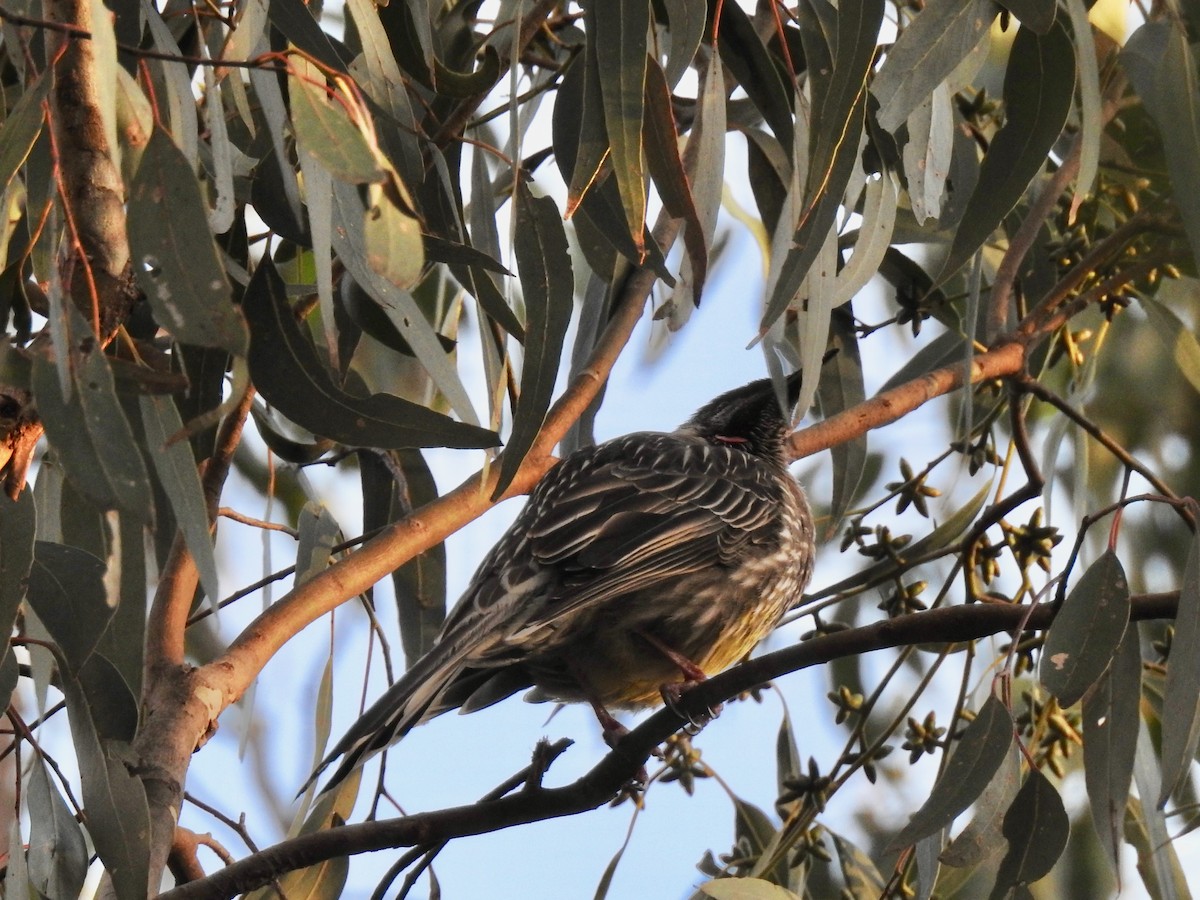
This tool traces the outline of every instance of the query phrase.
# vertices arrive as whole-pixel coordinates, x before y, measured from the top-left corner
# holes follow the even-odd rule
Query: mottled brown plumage
[[[591,702],[608,729],[613,723],[603,710],[656,705],[668,689],[720,671],[747,654],[800,598],[811,574],[814,545],[812,518],[802,491],[787,471],[784,442],[790,426],[770,381],[763,379],[715,398],[674,433],[633,433],[569,455],[540,481],[515,522],[483,561],[434,646],[354,724],[312,776],[343,757],[327,788],[339,782],[366,756],[391,744],[417,724],[453,708],[472,712],[532,686],[531,699]],[[795,403],[799,376],[789,379],[789,402]]]

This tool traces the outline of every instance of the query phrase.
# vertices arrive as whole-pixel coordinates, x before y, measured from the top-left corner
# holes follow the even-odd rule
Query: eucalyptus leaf
[[[1130,600],[1128,583],[1122,565],[1113,550],[1107,550],[1084,574],[1067,596],[1046,634],[1039,672],[1042,682],[1064,708],[1078,702],[1089,688],[1102,676],[1116,652],[1129,622]]]

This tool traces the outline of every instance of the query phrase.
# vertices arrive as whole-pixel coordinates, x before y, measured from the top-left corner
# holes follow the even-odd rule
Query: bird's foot
[[[602,737],[605,743],[612,749],[616,749],[621,740],[629,733],[629,729],[614,717],[598,702],[592,700],[591,704],[602,729]],[[649,781],[649,775],[644,765],[634,776],[628,788],[635,793],[644,789]]]
[[[697,733],[707,724],[717,717],[723,708],[723,704],[717,704],[699,713],[684,711],[681,702],[684,695],[707,679],[704,673],[697,670],[700,677],[681,682],[664,684],[659,688],[665,705],[678,715],[686,719],[687,723],[684,728],[687,733],[693,735]]]

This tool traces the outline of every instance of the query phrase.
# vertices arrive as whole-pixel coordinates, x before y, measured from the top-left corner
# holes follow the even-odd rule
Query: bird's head
[[[798,371],[786,379],[788,409],[783,410],[771,378],[758,380],[720,395],[699,409],[679,430],[696,435],[712,443],[729,445],[759,457],[785,464],[784,443],[790,431],[790,413],[798,400],[801,376]]]

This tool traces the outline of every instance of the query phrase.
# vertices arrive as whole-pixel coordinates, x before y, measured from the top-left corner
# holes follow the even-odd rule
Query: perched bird
[[[530,699],[591,702],[610,742],[624,730],[607,711],[652,706],[744,657],[800,598],[813,569],[814,529],[806,497],[787,469],[785,443],[790,424],[769,378],[733,390],[710,401],[674,432],[636,432],[568,455],[537,484],[518,518],[483,561],[457,606],[449,613],[437,642],[347,732],[308,780],[310,784],[339,757],[343,758],[325,789],[342,781],[365,757],[390,745],[418,724],[455,707],[470,713],[532,686]],[[789,411],[798,398],[799,376],[788,379]]]

